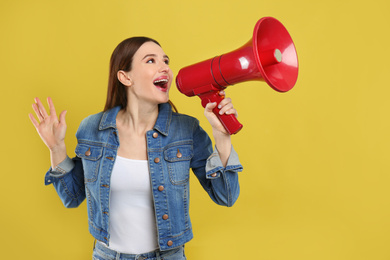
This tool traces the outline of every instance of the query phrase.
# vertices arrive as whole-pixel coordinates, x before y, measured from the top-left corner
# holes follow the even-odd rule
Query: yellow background
[[[74,156],[75,132],[82,118],[102,110],[105,100],[109,57],[117,44],[127,37],[145,35],[157,39],[171,59],[171,67],[176,74],[181,67],[236,49],[249,40],[257,20],[265,16],[273,16],[282,22],[291,34],[298,52],[300,69],[298,82],[290,92],[283,94],[274,91],[263,82],[244,82],[228,88],[227,93],[233,100],[245,128],[232,139],[245,169],[240,175],[241,195],[234,208],[223,208],[212,203],[195,179],[191,179],[191,211],[195,237],[186,247],[187,259],[332,260],[390,259],[390,240],[389,113],[390,109],[389,94],[390,1],[386,0],[361,1],[333,0],[324,1],[292,0],[154,1],[104,0],[35,1],[1,0],[0,5],[0,20],[1,152],[1,207],[0,222],[2,227],[0,239],[1,257],[5,259],[91,259],[93,240],[87,230],[86,203],[76,209],[65,209],[52,187],[44,187],[44,175],[49,165],[49,155],[28,118],[34,98],[52,96],[58,112],[67,108],[67,145],[69,155]],[[183,96],[173,85],[170,96],[181,112],[198,117],[206,130],[210,132],[198,98]]]

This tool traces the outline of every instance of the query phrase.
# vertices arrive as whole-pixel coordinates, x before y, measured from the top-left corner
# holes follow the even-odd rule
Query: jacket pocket
[[[102,157],[103,151],[103,147],[94,145],[85,144],[81,144],[79,143],[76,148],[76,155],[82,159],[83,166],[84,172],[84,176],[85,182],[92,182],[96,181],[101,160],[99,159]]]
[[[170,180],[172,184],[177,185],[188,183],[189,179],[190,161],[193,156],[193,152],[192,143],[186,143],[174,144],[168,147],[164,151],[164,158],[167,164],[169,175]]]

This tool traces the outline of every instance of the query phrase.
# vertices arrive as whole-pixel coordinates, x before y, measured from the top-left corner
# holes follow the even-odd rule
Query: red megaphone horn
[[[201,99],[204,108],[209,102],[215,102],[219,103],[223,98],[217,93],[230,85],[245,81],[256,80],[264,81],[275,90],[281,92],[285,92],[291,89],[295,85],[298,75],[298,62],[297,55],[294,44],[286,28],[277,20],[271,17],[264,17],[259,20],[255,26],[252,39],[246,44],[240,48],[231,52],[182,68],[179,72],[176,78],[176,85],[180,92],[188,96],[198,95]],[[235,134],[242,128],[242,124],[238,121],[234,115],[219,115],[218,105],[213,111],[220,120],[229,134]]]

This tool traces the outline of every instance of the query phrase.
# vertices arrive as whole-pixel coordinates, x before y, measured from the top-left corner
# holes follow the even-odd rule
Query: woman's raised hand
[[[66,111],[61,112],[58,119],[56,112],[52,99],[48,96],[47,101],[49,106],[49,110],[50,114],[48,114],[41,101],[37,98],[35,98],[35,102],[32,106],[38,120],[30,113],[29,117],[32,123],[36,129],[39,135],[43,141],[49,149],[53,157],[53,153],[57,155],[58,159],[54,160],[55,164],[54,166],[61,162],[62,159],[65,159],[66,155],[66,149],[64,140],[66,131],[66,123],[65,119]],[[53,158],[52,159],[52,166],[53,164]]]

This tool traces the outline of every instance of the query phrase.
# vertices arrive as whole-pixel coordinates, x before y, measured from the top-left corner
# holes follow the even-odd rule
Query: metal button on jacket
[[[159,191],[163,191],[164,190],[164,186],[162,185],[161,184],[158,188]]]
[[[181,158],[182,156],[181,152],[180,152],[178,148],[177,153],[177,158]]]
[[[154,161],[155,163],[159,163],[160,161],[160,159],[158,157],[154,159]]]
[[[153,133],[152,137],[153,135],[153,138],[157,138],[158,137],[158,133],[154,132],[156,133]]]
[[[85,153],[86,156],[90,156],[91,154],[91,148],[89,148]]]

